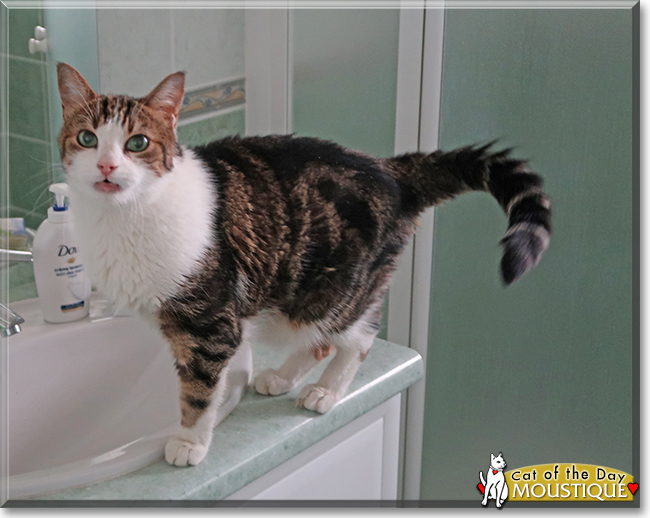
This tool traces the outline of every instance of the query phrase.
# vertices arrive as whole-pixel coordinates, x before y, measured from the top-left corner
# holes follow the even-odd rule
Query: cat
[[[490,467],[487,473],[487,483],[484,477],[483,473],[479,470],[480,480],[484,487],[482,491],[484,495],[481,504],[486,507],[489,499],[494,499],[497,508],[500,508],[509,495],[509,491],[503,470],[506,466],[506,462],[503,458],[503,454],[499,453],[498,457],[491,454],[491,460]]]
[[[382,304],[391,275],[422,210],[467,191],[485,191],[493,195],[510,218],[501,265],[502,280],[508,285],[538,263],[549,243],[551,214],[540,176],[529,172],[525,162],[511,158],[508,150],[494,152],[489,144],[430,154],[412,153],[381,160],[322,140],[285,135],[246,138],[230,137],[190,149],[177,144],[176,127],[184,93],[184,73],[170,74],[144,98],[96,94],[75,68],[61,62],[56,68],[64,118],[58,141],[77,230],[92,283],[120,306],[129,306],[156,323],[170,344],[181,384],[181,425],[177,435],[169,440],[164,453],[168,462],[178,466],[198,464],[206,455],[229,361],[240,343],[258,338],[264,343],[294,346],[283,366],[259,373],[253,385],[260,394],[278,395],[292,390],[326,355],[337,352],[318,381],[303,388],[296,401],[299,407],[325,414],[344,394],[380,329]]]

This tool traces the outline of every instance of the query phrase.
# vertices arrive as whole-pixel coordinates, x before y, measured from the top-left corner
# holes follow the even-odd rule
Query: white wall
[[[237,76],[243,76],[245,71],[244,48],[244,11],[220,9],[196,10],[167,9],[159,10],[106,9],[97,11],[97,30],[100,71],[100,88],[102,93],[128,94],[134,96],[145,95],[168,74],[180,70],[186,71],[187,88],[190,89],[215,83]]]

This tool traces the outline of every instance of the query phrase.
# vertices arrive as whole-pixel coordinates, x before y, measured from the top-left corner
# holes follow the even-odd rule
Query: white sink
[[[12,304],[11,308],[26,320],[21,333],[8,339],[9,498],[17,498],[41,494],[100,481],[134,470],[163,457],[165,443],[179,422],[179,385],[169,347],[157,329],[135,317],[120,317],[99,321],[83,320],[65,324],[44,323],[37,299]],[[252,374],[252,356],[250,348],[242,346],[232,360],[227,381],[226,399],[218,414],[218,423],[231,412],[240,400]]]

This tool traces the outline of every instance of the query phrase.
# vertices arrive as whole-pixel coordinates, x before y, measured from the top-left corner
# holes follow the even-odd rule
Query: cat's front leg
[[[196,465],[204,459],[209,449],[218,410],[222,402],[226,382],[228,366],[226,364],[221,370],[215,390],[211,393],[202,390],[203,382],[196,379],[188,380],[183,369],[179,368],[179,374],[181,378],[181,425],[176,435],[168,441],[165,450],[165,457],[168,463],[178,466]]]
[[[488,488],[486,486],[485,490],[485,494],[483,496],[483,500],[481,501],[481,505],[485,507],[488,503],[488,499],[490,498],[490,492]]]
[[[212,433],[218,410],[222,402],[226,385],[228,362],[233,355],[241,339],[237,323],[221,316],[213,321],[219,323],[213,327],[203,325],[169,321],[160,326],[171,345],[180,381],[181,424],[177,434],[168,441],[165,450],[165,458],[170,464],[178,466],[196,465],[204,459],[207,454],[212,438]]]
[[[485,487],[484,495],[483,499],[481,503],[483,506],[487,506],[488,505],[488,501],[490,498],[490,492],[492,491],[492,487],[486,484]]]

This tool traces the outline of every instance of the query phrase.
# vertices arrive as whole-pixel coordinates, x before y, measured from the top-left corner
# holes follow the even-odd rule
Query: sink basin
[[[94,321],[88,318],[67,324],[51,324],[44,322],[36,299],[11,304],[11,308],[26,320],[21,333],[8,339],[9,498],[17,498],[37,495],[96,482],[134,470],[162,458],[166,441],[173,433],[180,420],[179,385],[169,347],[158,330],[137,317],[119,317]],[[249,346],[242,346],[231,360],[224,403],[219,411],[217,421],[223,420],[239,402],[252,376],[252,354]]]

